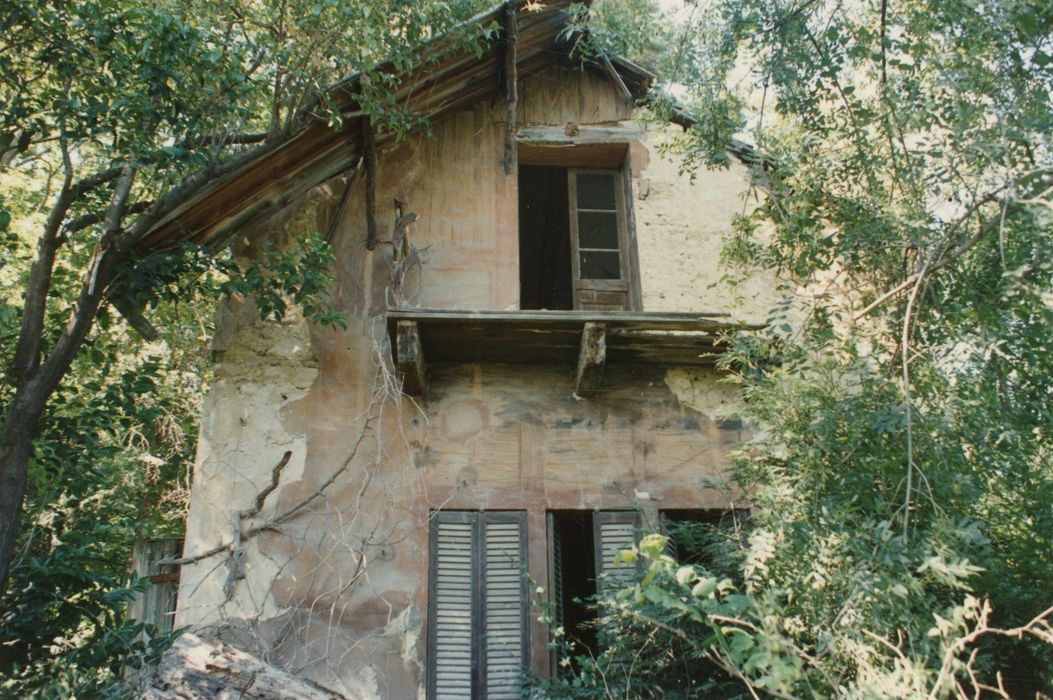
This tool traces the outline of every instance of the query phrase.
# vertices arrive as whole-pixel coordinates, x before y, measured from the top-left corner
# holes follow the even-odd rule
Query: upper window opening
[[[570,310],[574,308],[569,219],[567,195],[567,168],[521,165],[519,169],[520,273],[520,306],[524,309]]]
[[[626,310],[631,306],[630,286],[634,283],[630,274],[624,173],[620,170],[521,164],[519,170],[520,309]]]

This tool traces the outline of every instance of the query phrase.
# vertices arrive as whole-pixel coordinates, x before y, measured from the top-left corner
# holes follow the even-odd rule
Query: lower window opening
[[[662,531],[670,538],[669,545],[670,554],[680,563],[697,565],[713,570],[720,559],[721,549],[727,546],[730,539],[739,530],[738,526],[748,517],[748,510],[710,509],[672,509],[660,511]]]
[[[595,655],[599,652],[596,627],[597,613],[593,603],[596,593],[596,575],[593,513],[589,511],[551,511],[550,515],[552,524],[554,585],[553,594],[557,622],[564,628],[565,638],[574,645],[573,655]],[[560,664],[556,667],[565,673],[564,667]]]

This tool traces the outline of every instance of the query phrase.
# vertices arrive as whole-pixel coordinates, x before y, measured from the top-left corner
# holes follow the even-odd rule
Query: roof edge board
[[[147,251],[163,247],[168,240],[210,240],[214,231],[274,195],[275,181],[290,180],[343,146],[354,153],[360,129],[353,128],[363,118],[352,109],[340,128],[333,129],[318,115],[310,115],[285,139],[269,146],[252,159],[204,186],[201,191],[158,221],[144,237],[141,247]],[[497,89],[496,82],[486,80],[491,72],[498,70],[499,36],[488,40],[483,52],[459,51],[439,62],[440,68],[435,72],[418,71],[402,75],[394,98],[429,120],[436,119]],[[573,4],[570,0],[552,0],[541,4],[541,10],[517,13],[521,35],[541,39],[520,55],[518,63],[531,66],[528,74],[540,69],[539,57],[557,46],[565,58],[570,57],[578,41],[587,34],[587,29],[564,30],[570,17],[566,10]],[[659,80],[655,74],[623,57],[612,55],[607,58],[636,101],[646,96]],[[421,52],[450,37],[458,28],[497,20],[507,7],[523,10],[532,4],[532,0],[510,0],[459,24],[418,47]],[[727,149],[745,164],[766,166],[767,161],[747,143],[734,138]],[[333,84],[326,91],[347,91],[345,108],[355,106],[350,90],[362,77],[361,73]],[[292,171],[271,180],[266,176],[266,163],[289,161]],[[688,129],[697,121],[677,104],[669,121]],[[579,64],[613,82],[614,78],[602,61],[587,58]],[[218,216],[209,213],[222,207],[218,200],[239,200],[241,205]],[[233,183],[257,171],[261,171],[255,182],[246,183],[246,187],[233,187]],[[389,136],[378,140],[378,146],[387,147],[392,140]],[[392,62],[386,62],[375,69],[392,68]],[[471,74],[458,84],[457,77],[466,72]],[[195,217],[192,212],[203,206],[202,215]]]

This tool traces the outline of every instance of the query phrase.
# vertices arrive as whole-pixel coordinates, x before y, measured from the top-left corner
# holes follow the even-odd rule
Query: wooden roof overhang
[[[218,179],[157,223],[144,237],[139,247],[146,252],[165,248],[177,242],[189,242],[220,249],[243,227],[265,220],[309,190],[354,168],[363,154],[364,116],[354,97],[363,76],[355,76],[327,90],[345,118],[337,128],[319,117],[308,122],[284,141],[261,148],[260,154]],[[480,52],[462,50],[419,72],[399,75],[390,63],[377,67],[378,71],[397,75],[395,99],[403,107],[431,121],[496,93],[501,87],[503,55],[500,37],[490,41]],[[563,32],[571,17],[566,11],[572,0],[548,0],[543,3],[513,0],[469,21],[480,28],[501,20],[508,7],[516,9],[516,71],[521,78],[567,58],[580,34]],[[610,66],[634,97],[643,97],[655,80],[655,76],[628,61],[615,58],[604,63],[597,60],[586,64],[589,69],[611,77]],[[394,142],[394,134],[382,132],[375,135],[378,149]],[[421,46],[421,51],[434,50],[441,37]]]
[[[386,315],[394,359],[404,378],[404,391],[420,396],[426,393],[426,364],[494,363],[556,365],[575,370],[576,393],[587,396],[599,387],[605,365],[645,365],[665,367],[713,366],[718,355],[726,349],[722,336],[733,330],[758,330],[765,326],[733,322],[726,314],[641,312],[556,311],[475,311],[393,308]]]

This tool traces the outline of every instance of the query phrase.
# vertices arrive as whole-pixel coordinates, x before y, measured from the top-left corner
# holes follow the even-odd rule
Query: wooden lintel
[[[643,139],[643,132],[637,125],[613,125],[599,126],[577,125],[570,134],[565,126],[525,126],[517,131],[517,141],[521,144],[535,144],[543,146],[577,146],[593,144],[629,143]]]
[[[504,86],[507,105],[503,166],[505,174],[511,174],[514,170],[516,159],[516,141],[515,137],[516,117],[518,106],[517,74],[518,52],[518,34],[516,10],[514,4],[509,3],[505,10],[504,27],[505,37]]]
[[[366,188],[365,199],[367,234],[366,248],[372,251],[375,247],[377,239],[376,202],[377,160],[376,133],[371,120],[368,116],[363,118],[363,131],[364,155],[366,174]]]
[[[426,373],[417,321],[398,321],[396,337],[396,360],[403,377],[403,390],[407,395],[426,397]]]
[[[607,349],[606,336],[606,323],[585,322],[582,333],[576,374],[575,393],[579,396],[590,396],[595,394],[602,384],[603,373],[606,362]]]
[[[156,574],[147,577],[150,582],[154,584],[167,583],[178,583],[180,580],[180,573],[177,571],[164,573]]]

